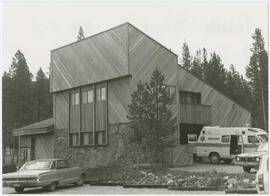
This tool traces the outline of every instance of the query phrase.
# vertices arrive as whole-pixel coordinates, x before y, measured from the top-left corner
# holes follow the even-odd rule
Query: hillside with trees
[[[52,97],[49,91],[49,78],[45,74],[41,68],[39,70],[36,75],[36,81],[33,80],[33,75],[30,71],[23,53],[19,49],[12,59],[12,63],[8,72],[4,72],[2,78],[2,112],[3,116],[2,123],[2,130],[3,146],[13,145],[14,143],[9,130],[15,129],[44,119],[52,117]]]
[[[255,29],[255,32],[252,36],[253,41],[251,50],[252,54],[250,60],[249,65],[246,66],[246,79],[236,70],[234,65],[231,63],[229,70],[226,70],[219,55],[215,52],[211,52],[209,56],[205,48],[197,50],[193,57],[190,53],[189,48],[187,43],[184,43],[182,47],[182,54],[180,60],[180,65],[202,80],[209,84],[236,102],[250,111],[252,115],[252,126],[262,128],[268,131],[268,54],[264,47],[264,40],[261,34],[261,29]]]

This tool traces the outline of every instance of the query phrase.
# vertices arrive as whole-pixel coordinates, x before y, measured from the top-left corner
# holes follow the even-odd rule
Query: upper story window
[[[88,89],[90,90],[83,91],[82,94],[82,103],[84,104],[89,103],[93,103],[94,99],[94,94],[92,89]]]
[[[179,94],[179,100],[180,98],[179,102],[183,104],[201,104],[201,93],[197,93],[184,91],[180,91]]]
[[[106,88],[104,87],[100,88],[97,88],[96,91],[96,97],[97,101],[102,101],[106,100]]]
[[[71,96],[71,101],[72,105],[79,105],[80,101],[79,92],[74,92],[76,93],[72,93]]]

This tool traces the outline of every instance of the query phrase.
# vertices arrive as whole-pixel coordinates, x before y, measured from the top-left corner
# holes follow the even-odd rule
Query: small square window
[[[82,145],[92,145],[93,143],[93,133],[91,132],[87,133],[83,133],[82,136]]]
[[[88,103],[92,103],[94,99],[93,90],[89,90],[88,93]]]
[[[248,136],[248,143],[259,143],[259,141],[256,136]]]
[[[228,135],[224,135],[226,136],[222,136],[221,142],[224,143],[229,143],[230,141],[230,136]]]
[[[101,89],[101,100],[106,100],[106,88],[104,87],[102,88]]]
[[[97,136],[96,135],[97,139],[96,144],[100,145],[105,144],[106,141],[104,140],[106,139],[105,136],[105,132],[103,131],[100,131],[96,132]]]
[[[75,93],[75,105],[79,105],[80,101],[79,103],[79,93]]]
[[[76,146],[79,145],[79,138],[77,132],[76,134],[72,133],[74,134],[70,134],[70,142],[72,146]]]

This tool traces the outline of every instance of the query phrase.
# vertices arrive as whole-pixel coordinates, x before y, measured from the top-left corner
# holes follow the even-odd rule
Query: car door
[[[76,182],[78,180],[79,172],[75,167],[70,167],[70,166],[66,160],[60,160],[58,161],[57,162],[57,170],[61,179],[61,184],[67,184]]]

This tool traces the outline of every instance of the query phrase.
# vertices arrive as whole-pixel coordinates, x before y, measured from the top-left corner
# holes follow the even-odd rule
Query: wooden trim
[[[80,146],[81,144],[81,139],[82,125],[81,127],[82,123],[82,120],[81,115],[82,117],[81,113],[82,115],[82,106],[81,108],[82,104],[82,91],[80,86],[79,91],[79,119],[80,117],[79,122],[80,120],[79,125],[79,131],[78,138],[79,136],[78,142]]]
[[[124,75],[117,77],[109,79],[96,82],[83,85],[79,86],[77,86],[70,88],[62,90],[50,92],[53,94],[55,94],[63,92],[75,90],[81,87],[84,88],[82,87],[86,87],[92,85],[97,85],[101,83],[108,82],[116,80],[127,77],[132,77],[132,74],[128,74]]]
[[[108,118],[109,114],[108,113],[108,80],[106,83],[106,115],[105,113],[106,117],[106,131],[105,129],[106,133],[106,144],[110,145],[109,144],[109,138],[108,129],[108,125],[109,119]]]
[[[96,145],[96,104],[97,106],[96,101],[96,96],[97,98],[96,93],[96,84],[93,85],[94,95],[94,117],[93,115],[94,119],[94,123],[93,136],[93,145]]]
[[[68,141],[68,145],[71,146],[70,137],[71,129],[70,131],[71,127],[71,93],[72,93],[70,89],[69,94],[69,128]]]

